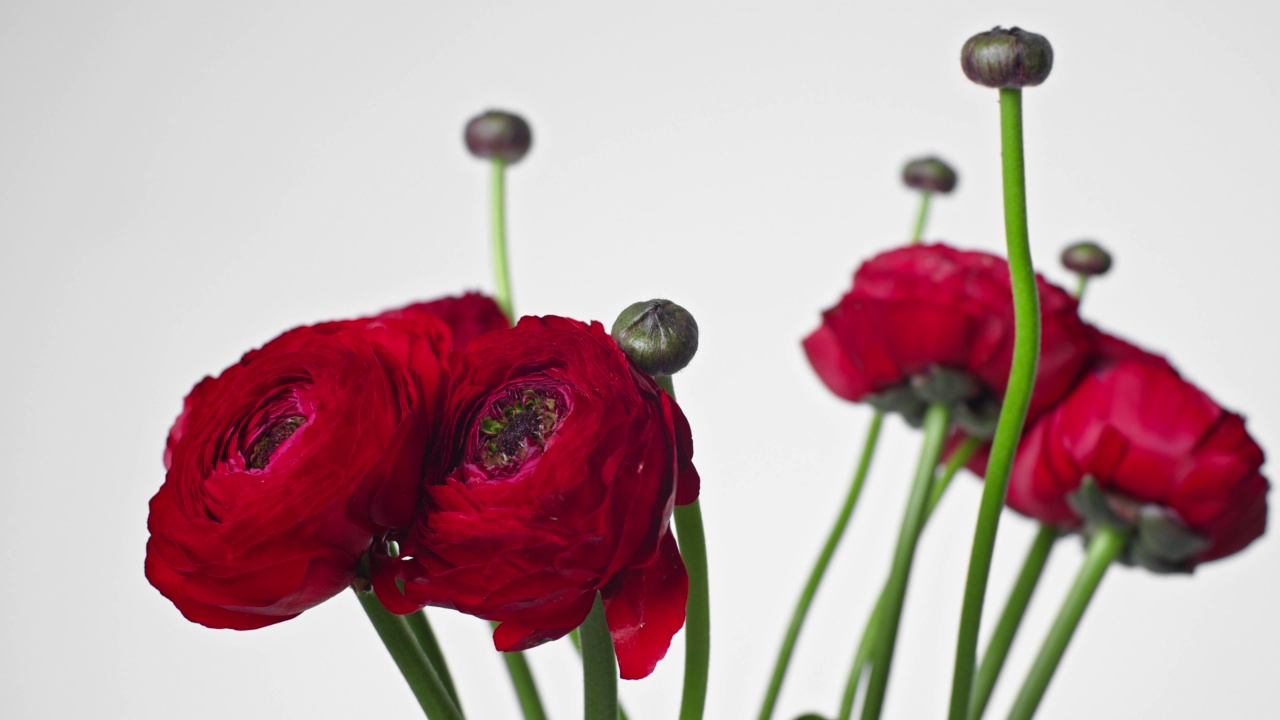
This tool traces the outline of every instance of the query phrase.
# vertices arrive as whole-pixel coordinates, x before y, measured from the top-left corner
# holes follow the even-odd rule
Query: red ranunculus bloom
[[[1205,394],[1183,379],[1164,360],[1112,338],[1103,339],[1113,351],[1060,403],[1026,432],[1014,462],[1007,503],[1020,512],[1062,529],[1078,529],[1100,521],[1134,528],[1124,559],[1160,572],[1189,571],[1198,563],[1232,554],[1260,536],[1265,530],[1267,481],[1260,473],[1264,453],[1246,431],[1242,417],[1221,408]]]
[[[1014,319],[1008,267],[1005,259],[982,252],[958,250],[944,245],[922,245],[894,249],[868,260],[855,272],[853,287],[836,305],[823,313],[823,324],[803,341],[811,364],[825,384],[838,396],[853,401],[866,401],[885,410],[901,412],[909,421],[918,422],[930,402],[951,404],[957,424],[972,435],[991,436],[1010,372],[1014,334]],[[1029,413],[1032,419],[1068,392],[1093,350],[1086,327],[1078,317],[1076,301],[1061,289],[1037,277],[1042,321],[1041,356]]]
[[[452,608],[501,623],[493,636],[496,648],[507,651],[523,650],[565,635],[585,620],[597,592],[601,593],[623,678],[646,677],[666,652],[672,636],[683,625],[688,586],[684,566],[668,525],[674,505],[696,500],[699,480],[691,462],[692,446],[688,424],[676,403],[630,362],[601,326],[557,317],[525,317],[515,328],[483,335],[453,357],[455,372],[444,437],[451,454],[436,471],[429,471],[420,521],[402,542],[400,559],[382,558],[375,568],[374,586],[389,609],[407,613],[425,604]]]
[[[151,502],[146,577],[191,620],[212,627],[251,629],[286,620],[343,590],[353,581],[358,563],[374,538],[412,524],[425,461],[438,430],[445,393],[440,357],[454,345],[507,323],[492,299],[472,294],[393,310],[376,317],[295,328],[250,354],[215,378],[206,378],[193,389],[170,433],[165,454],[166,480]]]

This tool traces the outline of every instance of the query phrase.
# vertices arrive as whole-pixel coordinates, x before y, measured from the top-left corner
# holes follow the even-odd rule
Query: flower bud
[[[950,193],[957,184],[957,174],[951,167],[941,160],[935,157],[927,157],[913,160],[906,164],[902,173],[902,177],[904,184],[911,188],[924,192],[937,193]]]
[[[695,355],[698,345],[698,326],[692,315],[681,306],[664,299],[654,299],[632,304],[622,311],[612,327],[611,334],[621,349],[643,370],[653,376],[671,375],[685,367]]]
[[[479,158],[495,158],[503,160],[509,164],[517,162],[525,156],[531,147],[532,140],[531,129],[527,122],[518,115],[498,110],[490,110],[473,118],[467,123],[464,136],[465,142],[470,152]]]
[[[975,83],[993,88],[1017,88],[1039,85],[1047,78],[1052,68],[1053,58],[1052,48],[1046,37],[1014,27],[1008,30],[998,27],[990,31],[974,35],[962,46],[961,65],[966,76]]]
[[[1098,244],[1091,241],[1080,241],[1067,246],[1061,254],[1061,261],[1064,267],[1080,275],[1089,276],[1097,276],[1106,274],[1112,266],[1112,256]]]

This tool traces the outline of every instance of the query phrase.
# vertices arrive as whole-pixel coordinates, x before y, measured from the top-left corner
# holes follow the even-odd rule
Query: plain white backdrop
[[[609,321],[629,302],[664,295],[690,308],[702,327],[701,353],[675,384],[693,426],[709,543],[714,624],[709,719],[753,717],[789,611],[844,492],[870,412],[830,396],[807,366],[798,342],[845,289],[858,261],[907,238],[916,201],[897,179],[905,159],[937,152],[960,170],[958,191],[937,201],[928,236],[989,251],[1002,248],[996,92],[968,84],[957,64],[966,37],[1001,23],[1046,34],[1057,52],[1052,77],[1025,97],[1031,228],[1037,265],[1053,280],[1070,282],[1055,260],[1064,242],[1094,236],[1115,251],[1115,272],[1091,287],[1083,314],[1161,352],[1223,403],[1244,412],[1263,447],[1280,453],[1280,384],[1276,370],[1277,198],[1280,194],[1280,56],[1274,7],[1182,3],[952,4],[60,2],[0,2],[0,402],[0,566],[6,585],[0,604],[0,714],[17,718],[415,718],[419,710],[349,593],[278,626],[252,632],[214,631],[187,622],[142,577],[147,501],[161,483],[163,439],[190,386],[287,328],[490,285],[485,168],[462,148],[464,120],[489,106],[520,111],[534,126],[534,150],[508,177],[516,310]],[[1275,690],[1280,666],[1280,545],[1271,536],[1191,577],[1158,577],[1121,567],[1108,574],[1047,695],[1041,718],[1270,718],[1280,716]],[[886,570],[919,437],[891,420],[860,507],[802,638],[778,716],[834,711],[855,640]],[[980,487],[960,479],[921,541],[887,706],[890,718],[940,718],[946,702],[962,585]],[[470,719],[516,718],[514,698],[481,621],[434,611]],[[1057,548],[992,707],[1002,715],[1083,553],[1069,540]],[[529,653],[554,719],[580,715],[580,674],[570,647],[560,642]],[[676,716],[683,636],[651,679],[623,685],[623,701],[636,720]],[[995,614],[1034,530],[1029,521],[1005,515],[987,615]]]

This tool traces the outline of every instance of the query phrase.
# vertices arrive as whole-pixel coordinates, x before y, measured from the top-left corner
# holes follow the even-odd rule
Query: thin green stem
[[[584,680],[584,720],[618,720],[619,715],[618,694],[618,667],[611,635],[609,630],[601,597],[597,592],[592,609],[580,627],[583,656]]]
[[[1042,524],[1033,541],[978,667],[968,716],[968,720],[978,720],[984,713],[1023,617],[1060,532],[1050,526]]]
[[[876,638],[871,662],[872,666],[866,699],[861,716],[863,720],[875,720],[880,717],[886,692],[901,613],[916,545],[925,520],[932,481],[944,447],[950,419],[949,409],[940,403],[928,407],[924,421],[924,439],[919,460],[907,503],[888,582],[885,589],[884,611],[875,630]]]
[[[509,675],[525,720],[546,720],[546,714],[530,667],[523,653],[519,652],[502,652],[501,655]],[[497,623],[490,623],[496,629]]]
[[[949,720],[966,720],[972,687],[978,635],[993,552],[1013,459],[1023,428],[1036,374],[1040,343],[1039,301],[1033,264],[1031,259],[1027,221],[1022,131],[1021,89],[1000,89],[1005,228],[1015,319],[1015,330],[1012,366],[990,454],[974,536],[960,620],[949,713]]]
[[[910,244],[915,245],[919,244],[923,238],[929,212],[932,193],[924,190],[921,194],[921,200],[919,209],[912,234]]]
[[[1075,289],[1074,296],[1077,299],[1078,303],[1082,302],[1090,277],[1090,276],[1083,274],[1078,274],[1077,284]]]
[[[958,447],[949,456],[941,473],[935,480],[931,488],[931,495],[926,515],[926,519],[930,518],[958,471],[965,466],[982,443],[978,438],[969,437]]]
[[[884,613],[883,607],[886,601],[887,581],[886,586],[882,588],[877,603],[868,619],[859,642],[843,694],[838,720],[848,720],[851,716],[858,689],[873,647],[880,620]],[[924,520],[927,523],[956,474],[969,460],[982,442],[975,438],[968,438],[958,447],[952,451],[945,464],[936,475],[931,484],[930,497]]]
[[[582,650],[578,630],[574,629],[568,636],[572,645],[581,658]],[[628,716],[620,701],[619,704],[619,720],[628,720]]]
[[[492,257],[495,276],[495,300],[510,321],[514,323],[515,317],[513,308],[506,235],[505,200],[505,175],[506,161],[500,158],[493,158],[491,166],[491,213],[492,235]]]
[[[1081,619],[1107,568],[1123,549],[1128,541],[1128,532],[1109,526],[1100,526],[1089,541],[1085,559],[1015,701],[1008,720],[1029,720],[1034,714],[1075,630]]]
[[[689,583],[685,627],[686,634],[684,679],[679,720],[701,720],[705,710],[708,685],[710,645],[710,622],[708,567],[704,530],[699,501],[674,508],[676,537],[687,572]]]
[[[848,492],[834,524],[803,589],[783,639],[774,668],[759,715],[759,720],[768,720],[772,715],[802,626],[818,589],[836,549],[846,530],[858,500],[873,457],[883,419],[883,413],[877,409],[873,415],[864,440],[860,458]]]
[[[424,609],[403,617],[431,665],[435,670],[450,698],[457,707],[461,708],[459,698],[441,648],[435,635],[430,625]]]
[[[386,609],[373,593],[356,591],[356,595],[380,638],[399,669],[429,720],[462,720],[463,715],[451,699],[443,684],[428,660],[403,617],[393,614]]]
[[[699,500],[690,504],[676,507],[674,513],[676,537],[686,569],[689,583],[685,627],[686,637],[684,674],[679,720],[700,720],[704,716],[708,686],[710,647],[710,628],[709,581],[705,534]],[[674,401],[675,393],[671,375],[656,377],[656,382]]]

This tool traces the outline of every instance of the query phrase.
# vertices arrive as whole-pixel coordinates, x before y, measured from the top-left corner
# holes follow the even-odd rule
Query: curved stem
[[[929,212],[930,205],[930,201],[932,193],[924,190],[921,194],[921,202],[912,234],[910,244],[915,245],[919,244],[922,240]]]
[[[710,620],[708,565],[704,529],[699,500],[687,505],[674,508],[676,539],[685,565],[689,583],[685,627],[686,635],[684,677],[679,720],[701,720],[705,711],[708,683],[710,648]],[[672,376],[664,375],[654,379],[674,401],[675,395]]]
[[[463,716],[452,700],[403,618],[388,611],[373,593],[356,591],[355,593],[371,623],[399,669],[429,720],[462,720]]]
[[[502,652],[501,655],[505,664],[525,720],[546,720],[546,714],[541,701],[531,669],[523,653],[519,652]]]
[[[871,676],[861,717],[865,720],[875,720],[880,716],[886,691],[901,613],[915,549],[926,515],[931,484],[944,446],[950,419],[949,409],[940,403],[928,407],[924,421],[924,441],[900,531],[888,583],[885,588],[884,609],[875,631],[876,637],[872,658]]]
[[[591,611],[580,627],[580,636],[582,644],[584,676],[584,720],[618,720],[618,667],[611,635],[607,623],[601,597],[597,592]]]
[[[1036,374],[1040,343],[1039,299],[1029,245],[1022,138],[1021,89],[1000,89],[1005,227],[1015,320],[1015,332],[1012,365],[990,454],[969,563],[957,642],[949,715],[950,720],[966,720],[972,687],[978,635],[993,552],[1013,459],[1023,428]]]
[[[1049,632],[1027,676],[1010,713],[1009,720],[1029,720],[1034,714],[1042,697],[1088,604],[1110,564],[1124,548],[1128,539],[1126,531],[1108,526],[1100,526],[1089,542],[1085,559]]]
[[[1059,536],[1058,530],[1042,524],[1027,554],[1019,574],[979,664],[967,720],[978,720],[984,713],[1013,641],[1050,554]]]
[[[513,324],[515,319],[508,262],[505,213],[505,173],[506,161],[500,158],[493,158],[491,166],[491,212],[492,234],[492,257],[495,276],[495,301]]]
[[[958,447],[949,456],[941,474],[935,480],[931,489],[931,495],[926,516],[926,521],[933,513],[958,471],[965,466],[982,443],[978,438],[969,437]]]
[[[692,504],[675,507],[674,514],[677,541],[687,572],[689,583],[685,627],[686,634],[684,680],[679,720],[701,720],[705,711],[708,683],[710,644],[710,621],[708,570],[705,536],[699,501],[695,500]]]
[[[411,632],[433,668],[436,672],[449,697],[460,710],[461,706],[458,695],[441,648],[435,635],[430,625],[424,609],[403,617]]]
[[[804,587],[794,610],[780,649],[759,715],[759,720],[769,720],[775,708],[779,693],[804,620],[836,549],[845,532],[856,505],[873,457],[883,419],[883,413],[878,410],[873,414],[862,449],[860,458],[849,489],[841,509]]]

